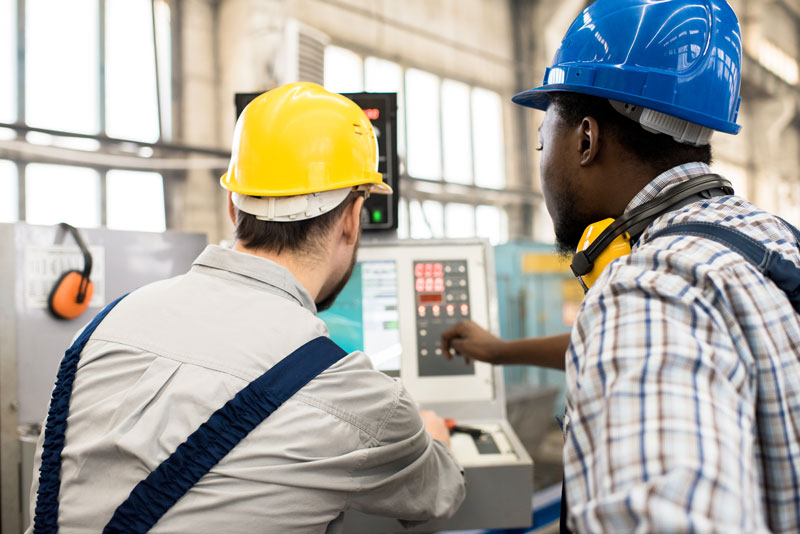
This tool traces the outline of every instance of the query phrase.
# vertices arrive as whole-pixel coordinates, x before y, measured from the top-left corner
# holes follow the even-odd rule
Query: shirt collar
[[[704,163],[698,162],[691,162],[674,167],[659,175],[654,179],[635,196],[626,207],[625,213],[655,198],[670,188],[694,177],[712,173],[710,167]]]
[[[270,260],[217,245],[208,245],[205,250],[194,260],[192,270],[202,270],[213,275],[215,271],[228,273],[245,278],[268,287],[274,292],[293,300],[316,315],[317,310],[313,298],[288,269]]]

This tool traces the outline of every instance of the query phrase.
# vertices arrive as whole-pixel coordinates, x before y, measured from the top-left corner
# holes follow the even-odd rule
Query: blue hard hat
[[[519,93],[512,98],[515,103],[543,110],[548,106],[548,92],[566,91],[588,94],[650,109],[715,130],[735,134],[742,128],[736,122],[738,112],[742,49],[740,28],[737,17],[725,0],[597,0],[578,16],[567,31],[551,67],[546,70],[542,86]]]

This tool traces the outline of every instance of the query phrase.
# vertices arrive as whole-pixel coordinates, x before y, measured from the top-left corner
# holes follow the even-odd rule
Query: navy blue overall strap
[[[60,364],[45,426],[45,434],[41,458],[41,463],[34,520],[34,534],[55,534],[58,530],[58,515],[60,483],[61,457],[63,451],[69,406],[74,381],[81,352],[96,328],[110,311],[124,296],[124,295],[109,304],[88,324],[66,352]]]
[[[790,261],[782,257],[778,252],[768,249],[758,241],[740,231],[725,227],[715,223],[703,222],[687,222],[676,224],[656,232],[648,238],[652,239],[668,235],[691,235],[709,239],[717,242],[740,254],[749,261],[766,277],[772,280],[787,296],[796,311],[800,313],[800,269]]]
[[[348,354],[327,337],[318,337],[299,348],[240,391],[193,433],[161,464],[133,489],[128,499],[119,506],[104,530],[104,534],[119,533],[145,533],[193,486],[259,424],[288,399],[320,373]]]

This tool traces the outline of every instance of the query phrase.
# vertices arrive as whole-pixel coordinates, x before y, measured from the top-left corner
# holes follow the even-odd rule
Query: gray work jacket
[[[62,461],[59,519],[61,533],[99,533],[136,484],[168,457],[184,439],[241,389],[295,349],[327,331],[309,294],[288,270],[268,260],[211,245],[197,258],[188,274],[139,288],[123,300],[101,323],[84,349],[74,384]],[[454,514],[465,494],[462,472],[444,445],[428,436],[414,402],[400,382],[374,370],[367,355],[355,351],[319,375],[248,435],[160,519],[151,532],[158,533],[335,533],[341,531],[341,513],[349,508],[406,520],[422,520]],[[42,440],[36,454],[31,503],[35,504]]]

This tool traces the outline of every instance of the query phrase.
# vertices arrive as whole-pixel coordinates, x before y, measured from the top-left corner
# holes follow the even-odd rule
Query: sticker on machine
[[[43,246],[29,245],[25,247],[24,266],[24,287],[26,308],[31,309],[47,308],[49,295],[54,285],[63,273],[72,270],[82,271],[84,267],[83,254],[75,245],[49,245]],[[102,307],[105,302],[105,248],[101,246],[88,246],[93,262],[90,278],[95,288],[90,307]]]

